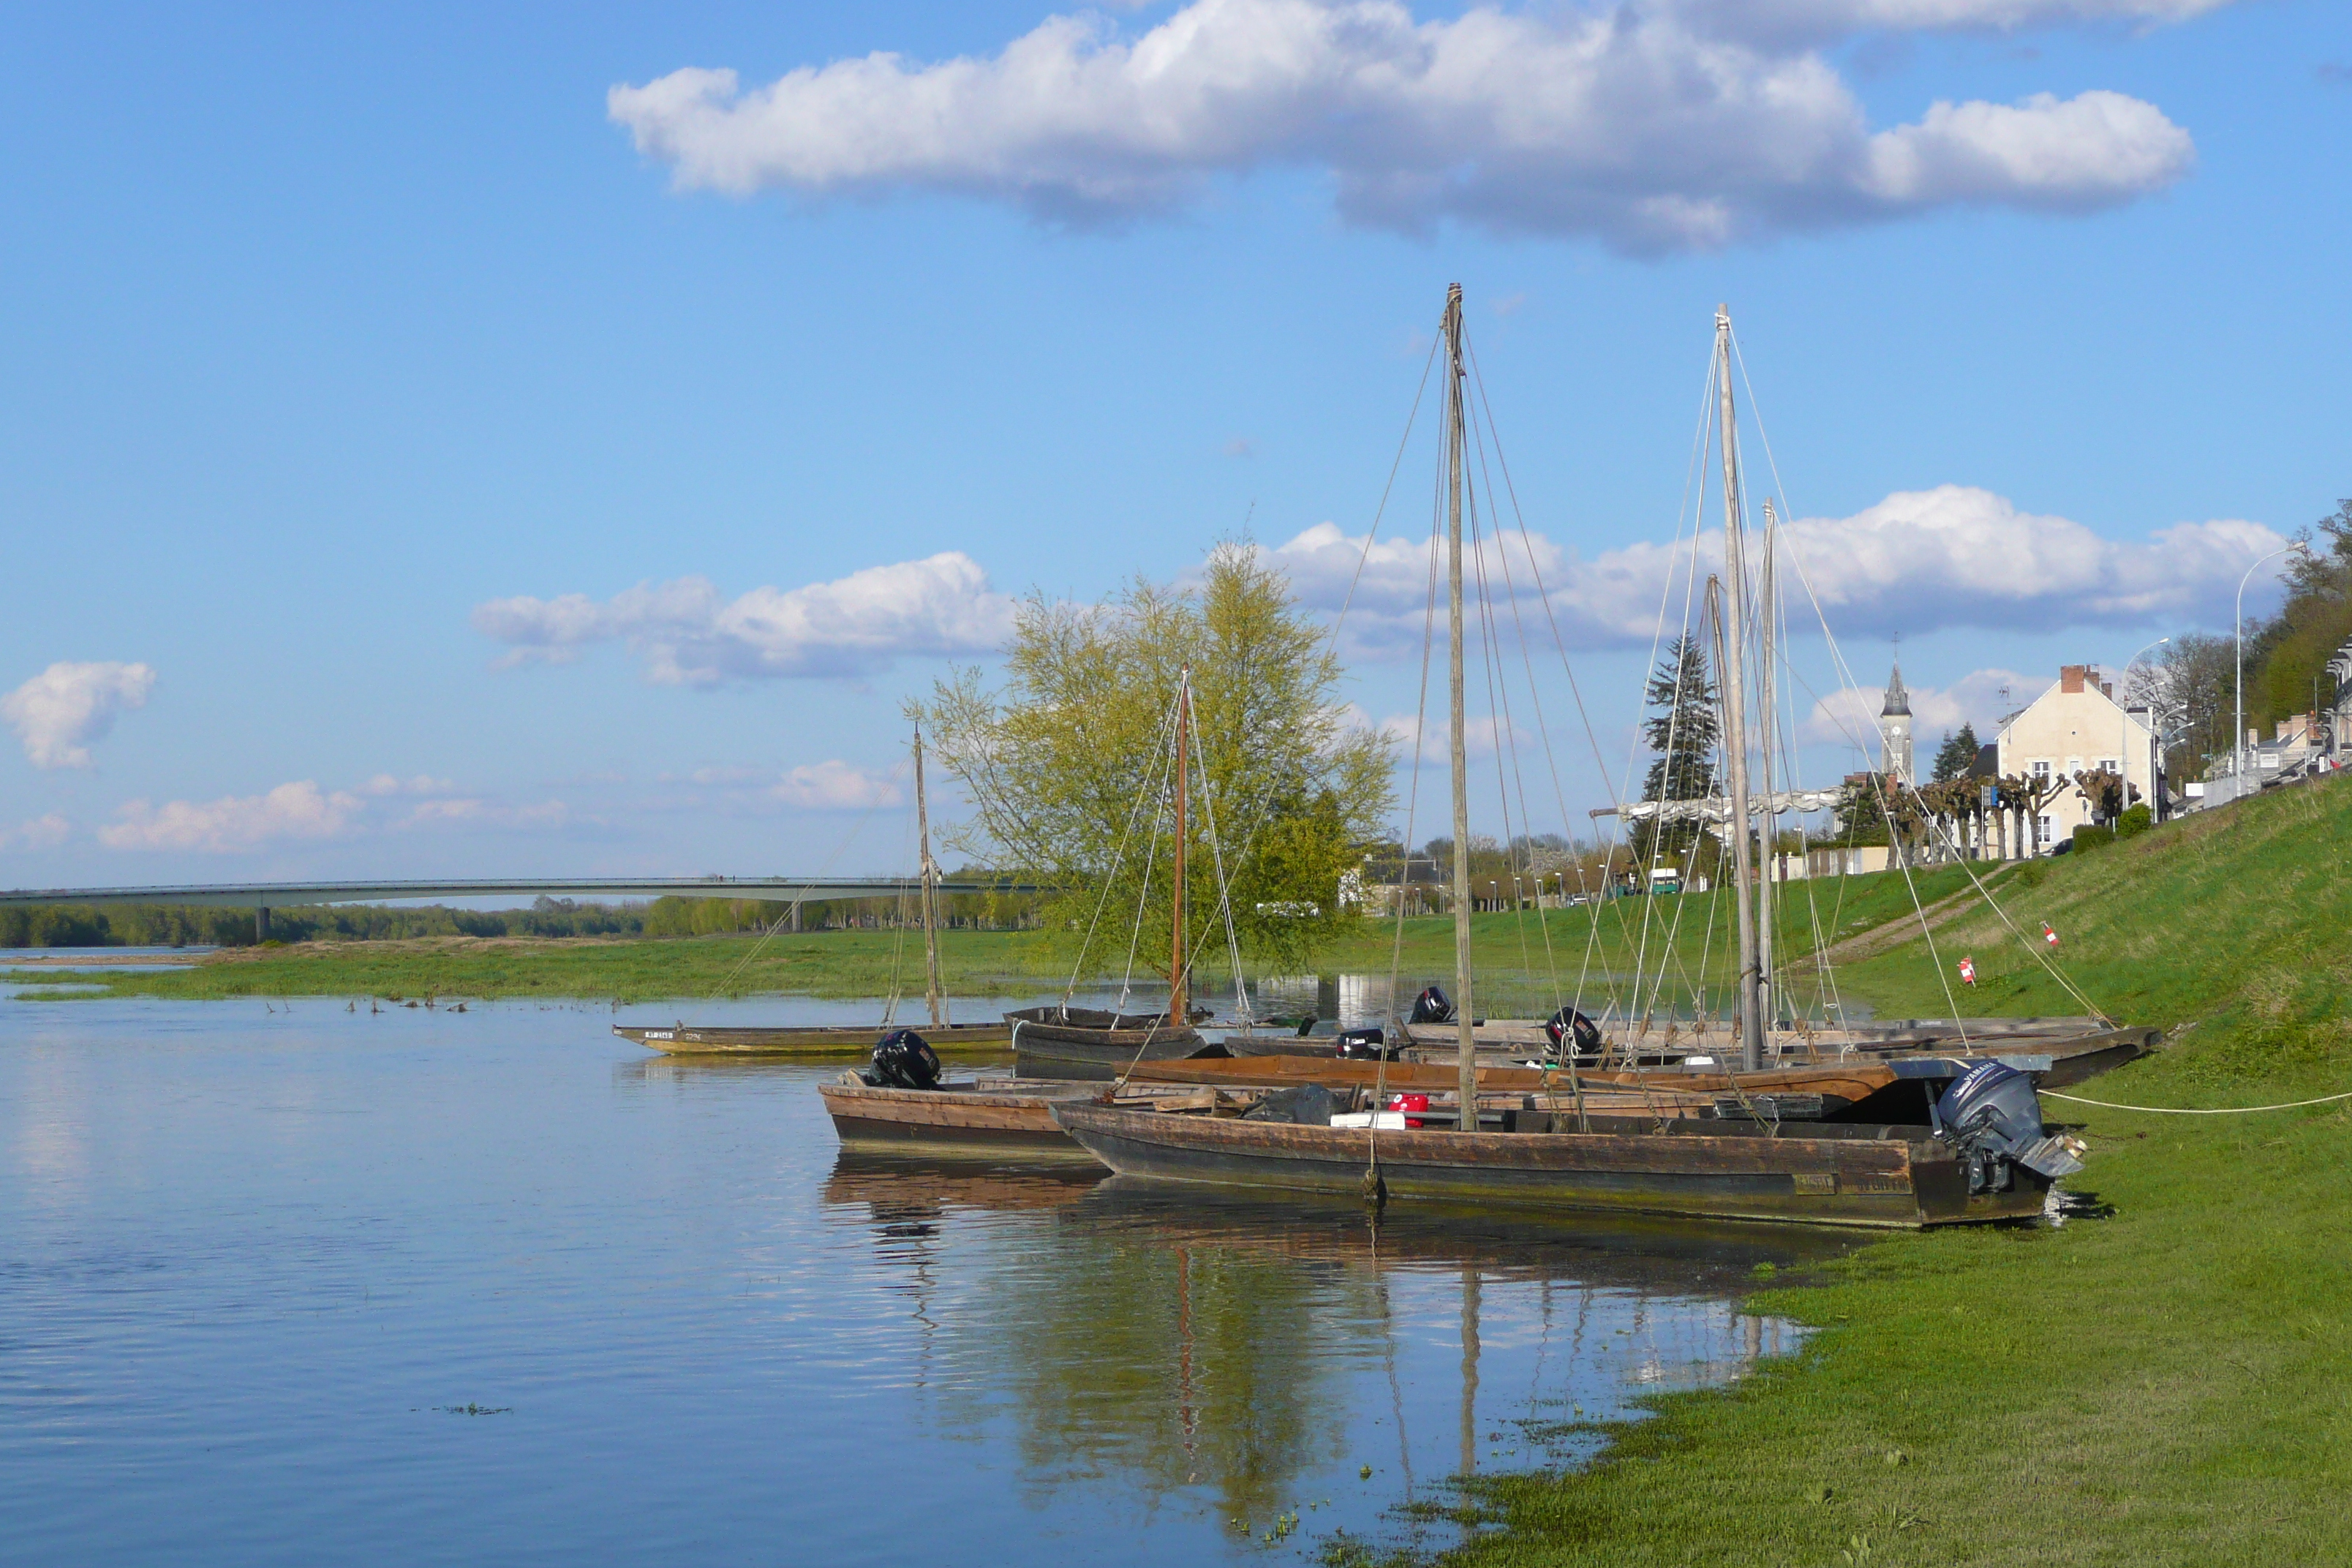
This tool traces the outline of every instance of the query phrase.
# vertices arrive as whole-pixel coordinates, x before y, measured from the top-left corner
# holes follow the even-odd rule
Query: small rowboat
[[[719,1026],[680,1024],[669,1026],[614,1026],[614,1034],[650,1048],[675,1055],[743,1055],[815,1056],[861,1055],[870,1050],[887,1026],[874,1025],[783,1026]],[[1002,1051],[1010,1044],[1011,1026],[1003,1020],[925,1027],[920,1031],[937,1052]]]

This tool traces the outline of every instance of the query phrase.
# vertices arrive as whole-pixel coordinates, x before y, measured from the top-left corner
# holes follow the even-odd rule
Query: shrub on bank
[[[2152,811],[2146,802],[2131,806],[2122,814],[2114,826],[2114,837],[2119,839],[2131,837],[2147,831],[2154,826]]]
[[[2073,850],[2077,853],[2112,844],[2117,836],[2116,828],[2105,826],[2084,824],[2074,828],[2072,837]]]

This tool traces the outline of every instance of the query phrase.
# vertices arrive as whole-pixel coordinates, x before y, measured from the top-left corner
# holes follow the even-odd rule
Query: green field
[[[922,989],[920,935],[887,930],[838,930],[754,937],[530,939],[438,937],[384,942],[320,942],[220,951],[185,970],[75,973],[72,994],[200,999],[303,996],[565,997],[630,1002],[785,994],[828,997],[869,996]],[[1490,991],[1479,1006],[1549,1008],[1583,989],[1588,1012],[1627,990],[1636,965],[1667,969],[1669,999],[1685,999],[1695,987],[1721,985],[1732,964],[1729,902],[1719,894],[1694,894],[1564,910],[1480,914],[1473,944]],[[1911,908],[1914,897],[1931,902],[1966,885],[1963,874],[1948,868],[1909,879],[1890,873],[1792,888],[1781,946],[1791,956],[1811,951],[1816,929],[1828,941],[1879,926]],[[1057,988],[1070,977],[1068,964],[1036,932],[955,930],[941,933],[942,969],[950,993],[976,998]],[[1450,984],[1454,966],[1451,917],[1422,917],[1404,921],[1399,980],[1406,994],[1434,979]],[[1323,972],[1385,973],[1399,952],[1396,921],[1365,920],[1321,959]],[[1212,962],[1199,977],[1205,994],[1231,984],[1228,966]],[[1139,977],[1162,959],[1157,950],[1138,957]],[[29,994],[65,994],[52,986]]]

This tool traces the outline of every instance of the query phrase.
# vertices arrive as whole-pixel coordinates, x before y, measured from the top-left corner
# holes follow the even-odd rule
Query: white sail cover
[[[1601,808],[1590,813],[1594,816],[1619,815],[1631,821],[1655,820],[1665,822],[1696,821],[1721,824],[1729,820],[1729,802],[1719,796],[1686,800],[1636,802],[1621,808]],[[1835,789],[1782,791],[1749,799],[1750,818],[1807,813],[1835,807],[1845,795],[1843,787]]]

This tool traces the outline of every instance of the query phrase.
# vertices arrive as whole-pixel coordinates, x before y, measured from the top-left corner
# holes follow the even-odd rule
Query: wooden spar
[[[1187,959],[1184,905],[1186,886],[1186,856],[1188,765],[1189,664],[1180,673],[1174,766],[1174,841],[1171,985],[1171,1000],[1167,1018],[1171,1028],[1182,1028],[1190,1023],[1186,980]]]
[[[1725,665],[1717,671],[1723,686],[1727,724],[1724,745],[1727,766],[1728,819],[1727,825],[1733,850],[1738,966],[1735,1002],[1743,1068],[1753,1072],[1763,1066],[1763,1021],[1759,1005],[1759,956],[1754,908],[1750,897],[1752,865],[1748,789],[1744,678],[1746,584],[1727,306],[1719,305],[1717,319],[1717,365],[1725,526]]]
[[[1767,805],[1760,843],[1761,858],[1757,894],[1759,941],[1757,996],[1762,1028],[1769,1032],[1780,1012],[1774,950],[1774,919],[1777,816],[1770,804],[1774,798],[1773,751],[1777,734],[1774,659],[1778,615],[1775,565],[1776,518],[1773,502],[1769,497],[1763,501],[1764,545],[1759,574],[1759,707],[1762,726],[1761,764],[1763,795]]]
[[[1462,289],[1458,282],[1449,286],[1444,319],[1447,360],[1446,458],[1448,475],[1448,574],[1450,749],[1454,838],[1453,858],[1459,1091],[1465,1103],[1475,1100],[1476,1079],[1472,973],[1468,808],[1466,765],[1463,529],[1465,416],[1465,379],[1461,339]]]
[[[937,927],[938,868],[932,858],[929,836],[923,748],[919,723],[914,730],[913,758],[919,834],[919,870],[922,889],[921,903],[926,951],[927,998],[930,1025],[936,1029],[945,1027],[949,1021],[941,984]]]

